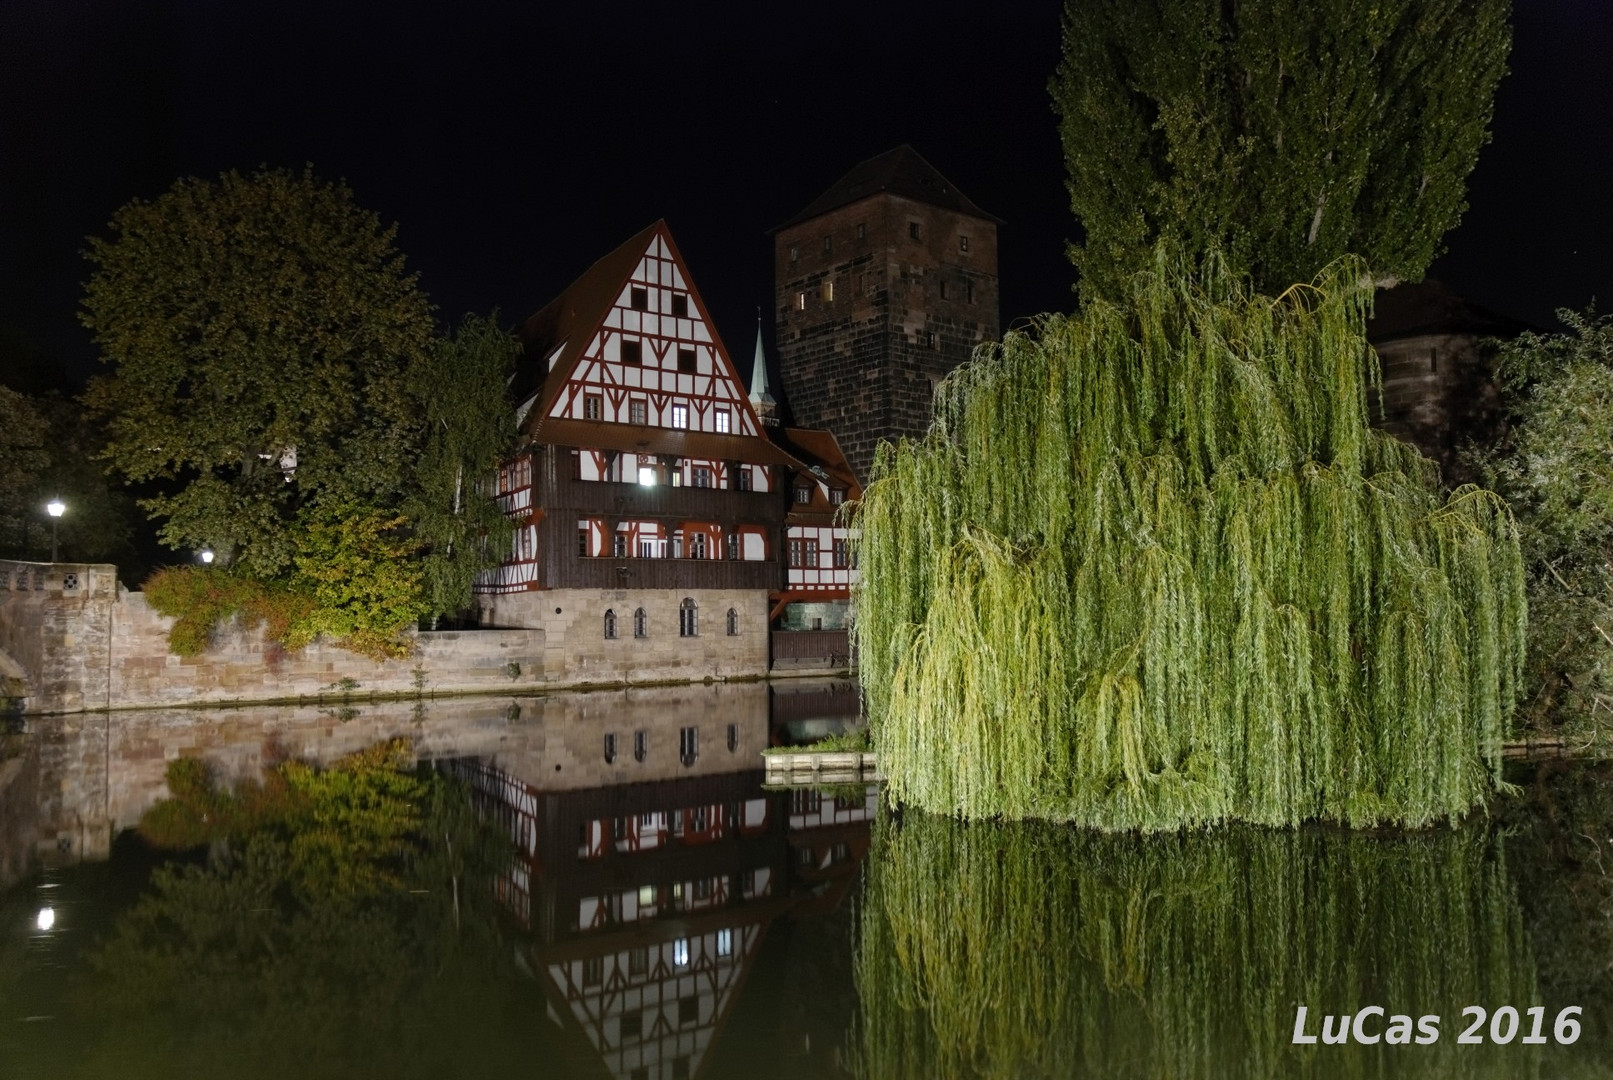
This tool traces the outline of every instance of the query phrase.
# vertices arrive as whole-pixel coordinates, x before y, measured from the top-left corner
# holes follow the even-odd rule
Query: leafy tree
[[[46,448],[47,421],[29,398],[0,384],[0,544],[11,551],[26,548],[29,528],[39,511],[35,503],[40,477],[49,464],[50,456]]]
[[[291,587],[311,597],[315,608],[306,622],[291,629],[301,636],[291,644],[300,645],[321,633],[343,641],[345,647],[378,658],[407,656],[412,647],[399,636],[426,612],[421,596],[421,569],[412,558],[420,545],[405,533],[405,516],[358,503],[326,503],[305,509],[293,533],[295,570]]]
[[[1579,727],[1613,705],[1613,500],[1609,447],[1613,445],[1613,319],[1560,311],[1569,334],[1526,333],[1501,347],[1497,365],[1510,427],[1502,446],[1475,455],[1488,482],[1507,499],[1517,520],[1528,572],[1530,627],[1526,716],[1538,724],[1565,721]]]
[[[1301,4],[1286,0],[1066,0],[1062,63],[1050,85],[1064,148],[1071,205],[1086,234],[1070,251],[1085,295],[1119,296],[1126,277],[1148,265],[1157,241],[1192,256],[1217,249],[1273,296],[1348,252],[1362,256],[1379,280],[1419,280],[1464,209],[1465,180],[1488,136],[1494,90],[1503,74],[1510,43],[1507,0],[1354,0]]]
[[[434,330],[430,306],[394,245],[395,229],[355,203],[348,187],[273,169],[245,177],[230,171],[215,182],[185,179],[153,201],[135,200],[113,215],[111,239],[91,238],[86,256],[96,267],[86,288],[81,316],[112,370],[92,381],[85,402],[108,429],[107,462],[130,482],[154,482],[164,490],[141,504],[164,522],[159,536],[177,550],[210,546],[242,573],[268,578],[290,570],[295,556],[292,523],[312,503],[397,505],[421,443],[419,411],[409,392],[409,373],[426,358]]]
[[[498,563],[508,547],[511,525],[480,480],[491,472],[514,443],[515,424],[506,389],[520,347],[514,336],[498,327],[496,312],[486,317],[467,315],[452,335],[439,338],[415,372],[413,394],[423,405],[426,426],[425,442],[416,467],[413,495],[405,507],[424,546],[422,573],[425,606],[432,616],[453,616],[469,606],[473,581],[478,572]]]

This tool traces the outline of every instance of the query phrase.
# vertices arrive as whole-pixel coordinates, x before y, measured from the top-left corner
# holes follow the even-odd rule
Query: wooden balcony
[[[721,523],[734,522],[773,524],[782,523],[785,509],[784,494],[774,492],[747,492],[722,489],[556,479],[544,476],[538,492],[538,504],[548,510],[573,510],[584,516],[601,516],[614,519],[683,520]]]
[[[749,589],[776,591],[781,585],[782,569],[776,560],[759,561],[652,558],[597,558],[573,556],[561,571],[560,585],[577,588],[620,589]]]

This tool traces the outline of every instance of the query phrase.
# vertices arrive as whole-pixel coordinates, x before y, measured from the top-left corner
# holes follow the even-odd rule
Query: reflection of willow
[[[1533,966],[1496,837],[1478,829],[1392,836],[1246,830],[1141,838],[1033,825],[973,824],[912,814],[881,827],[871,852],[856,968],[861,1014],[853,1055],[860,1077],[1168,1077],[1417,1076],[1528,1075],[1534,1067],[1532,1048],[1456,1046],[1462,1006],[1535,1005]],[[1308,1004],[1313,1034],[1325,1015],[1377,1004],[1391,1013],[1440,1014],[1440,1040],[1435,1046],[1291,1046],[1296,1006]]]

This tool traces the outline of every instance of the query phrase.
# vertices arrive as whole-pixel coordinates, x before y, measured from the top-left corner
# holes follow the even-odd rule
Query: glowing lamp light
[[[209,566],[214,561],[215,555],[213,551],[208,548],[204,548],[199,553],[199,557],[202,563]]]
[[[60,518],[64,513],[66,509],[66,505],[58,498],[54,498],[47,504],[46,509],[49,515],[53,518]]]
[[[653,467],[641,466],[638,471],[638,481],[640,485],[647,486],[654,486],[656,482],[655,472]]]
[[[37,927],[40,932],[48,932],[53,928],[55,920],[54,908],[50,907],[44,907],[37,913],[36,923]]]

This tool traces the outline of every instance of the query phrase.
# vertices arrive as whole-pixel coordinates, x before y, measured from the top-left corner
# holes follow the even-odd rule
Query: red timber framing
[[[664,221],[653,224],[594,265],[563,294],[519,327],[525,354],[515,379],[521,448],[499,476],[527,477],[527,491],[506,499],[506,512],[516,519],[519,540],[509,561],[477,583],[483,593],[552,588],[717,588],[777,590],[782,581],[784,487],[806,464],[769,438]]]
[[[794,474],[789,484],[783,555],[785,587],[772,595],[772,618],[776,618],[789,603],[846,600],[858,578],[855,531],[845,524],[845,512],[861,497],[861,489],[832,433],[816,429],[784,429],[775,437],[808,466]]]

